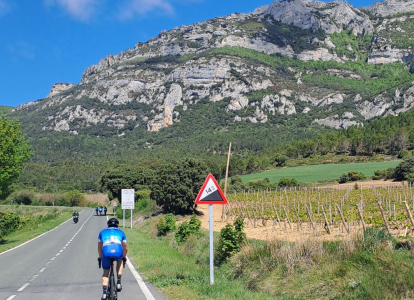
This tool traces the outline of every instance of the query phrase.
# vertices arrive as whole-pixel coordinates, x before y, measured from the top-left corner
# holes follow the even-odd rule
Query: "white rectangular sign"
[[[134,189],[122,189],[121,198],[121,205],[122,209],[134,209],[135,204],[134,197],[134,193],[135,193]]]

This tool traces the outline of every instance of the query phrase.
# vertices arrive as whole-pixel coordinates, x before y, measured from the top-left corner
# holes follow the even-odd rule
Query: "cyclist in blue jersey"
[[[103,291],[102,300],[107,300],[107,292],[109,280],[108,278],[110,269],[111,258],[115,258],[117,262],[116,272],[117,274],[117,283],[116,288],[119,293],[122,289],[121,279],[123,268],[122,261],[126,261],[127,250],[127,242],[126,237],[124,232],[118,228],[119,222],[116,218],[112,218],[107,221],[108,228],[104,229],[99,233],[98,242],[98,250],[99,256],[98,260],[101,261],[103,270],[102,281]]]

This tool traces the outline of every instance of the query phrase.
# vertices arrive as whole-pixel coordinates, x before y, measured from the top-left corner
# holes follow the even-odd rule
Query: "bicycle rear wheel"
[[[113,265],[111,265],[111,271],[109,281],[109,292],[110,300],[117,300],[117,295],[115,279],[113,268]]]

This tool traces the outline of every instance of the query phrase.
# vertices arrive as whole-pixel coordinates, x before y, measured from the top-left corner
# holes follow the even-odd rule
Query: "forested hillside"
[[[11,112],[13,108],[8,106],[1,106],[0,104],[0,116],[2,116]]]

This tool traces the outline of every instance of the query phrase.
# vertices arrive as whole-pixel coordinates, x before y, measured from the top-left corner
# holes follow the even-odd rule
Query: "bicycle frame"
[[[114,270],[114,265],[115,259],[113,258],[111,258],[111,262],[109,278],[108,289],[107,295],[109,300],[117,300],[117,292],[115,279]]]

